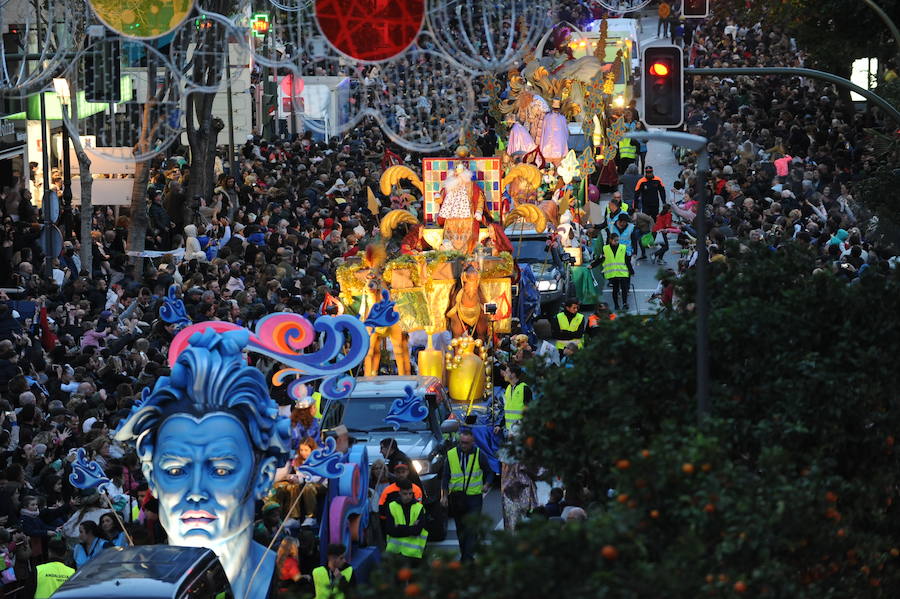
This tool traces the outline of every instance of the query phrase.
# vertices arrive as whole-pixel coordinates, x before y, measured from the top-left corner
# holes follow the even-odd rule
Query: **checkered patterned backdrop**
[[[495,222],[500,222],[501,197],[502,193],[500,187],[502,176],[500,158],[424,158],[423,163],[424,200],[425,218],[426,224],[436,224],[436,218],[439,208],[434,199],[439,196],[444,181],[460,162],[467,164],[468,168],[474,172],[474,178],[481,187],[485,196],[486,208],[490,213]]]

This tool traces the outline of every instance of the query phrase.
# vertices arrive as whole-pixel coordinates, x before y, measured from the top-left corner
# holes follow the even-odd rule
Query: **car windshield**
[[[343,423],[351,433],[356,432],[394,431],[393,427],[384,421],[389,412],[395,398],[376,398],[354,397],[334,406],[335,410],[343,410],[343,417],[335,420]],[[413,431],[423,431],[429,428],[427,420],[415,422],[408,422],[400,424],[400,430]]]
[[[547,246],[545,241],[541,239],[527,239],[517,240],[514,235],[510,237],[513,247],[513,256],[517,261],[525,263],[538,263],[547,262],[552,263],[552,257],[547,250]]]

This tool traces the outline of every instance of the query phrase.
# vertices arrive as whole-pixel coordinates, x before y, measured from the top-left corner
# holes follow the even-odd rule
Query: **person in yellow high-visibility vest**
[[[629,310],[628,301],[630,274],[627,262],[628,258],[625,245],[621,244],[617,233],[613,232],[609,234],[609,243],[603,247],[602,255],[597,258],[602,264],[604,278],[612,283],[613,302],[616,310],[620,309],[619,295],[621,295],[622,305],[625,311]]]
[[[414,562],[420,561],[423,556],[427,540],[428,532],[425,528],[424,507],[422,503],[416,501],[410,480],[402,480],[397,482],[399,501],[392,501],[388,506],[388,517],[385,522],[386,543],[385,552],[401,555]]]
[[[327,549],[327,565],[316,567],[312,572],[312,577],[315,590],[315,599],[344,599],[345,595],[344,591],[350,586],[354,585],[356,581],[352,578],[353,568],[346,561],[346,547],[342,544],[330,544]]]
[[[514,425],[522,419],[525,409],[532,399],[532,393],[530,388],[523,380],[523,371],[519,367],[512,364],[506,364],[500,374],[508,384],[504,396],[504,412],[503,425],[508,435]],[[500,427],[495,427],[495,433],[500,433]]]
[[[555,340],[555,344],[558,350],[562,351],[569,342],[575,342],[580,349],[583,345],[583,340],[585,325],[585,318],[580,312],[580,303],[575,299],[567,299],[563,305],[563,309],[551,322],[552,335]]]
[[[75,569],[69,567],[63,562],[67,549],[65,542],[59,539],[51,539],[47,544],[49,556],[49,562],[36,566],[36,582],[35,599],[48,599],[75,573]]]
[[[638,147],[637,142],[629,138],[625,137],[618,142],[618,150],[616,158],[617,169],[620,176],[624,174],[629,165],[636,161],[638,154]]]

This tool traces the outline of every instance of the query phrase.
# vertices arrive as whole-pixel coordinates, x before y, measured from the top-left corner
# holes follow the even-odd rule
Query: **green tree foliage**
[[[796,38],[800,48],[809,53],[814,62],[813,66],[848,78],[853,60],[865,57],[889,58],[896,55],[896,46],[886,25],[873,10],[860,0],[783,0],[755,1],[748,4],[745,0],[716,0],[715,4],[717,13],[739,15],[743,23],[751,23],[757,20],[763,23],[765,29],[775,26],[783,27],[790,36]],[[896,20],[896,15],[900,14],[900,0],[875,0],[882,9]]]
[[[761,245],[731,257],[730,268],[714,269],[711,304],[711,380],[713,413],[698,424],[694,395],[694,322],[689,278],[681,283],[682,310],[652,317],[626,317],[610,322],[602,337],[578,354],[575,369],[541,371],[538,399],[526,412],[517,451],[522,459],[562,477],[569,489],[583,488],[591,519],[584,524],[530,523],[514,535],[495,532],[477,564],[450,571],[445,560],[413,573],[414,594],[391,574],[363,592],[372,596],[473,597],[731,597],[742,593],[756,597],[895,597],[900,589],[900,527],[897,516],[898,466],[894,435],[900,429],[899,372],[893,362],[900,350],[900,280],[872,271],[854,284],[829,273],[815,273],[816,256],[796,246],[774,252]]]

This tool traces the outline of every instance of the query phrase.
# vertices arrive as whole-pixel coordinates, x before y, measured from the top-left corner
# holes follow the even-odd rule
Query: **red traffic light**
[[[658,76],[667,76],[670,71],[669,67],[665,64],[661,62],[657,62],[652,64],[650,68],[650,74]]]

